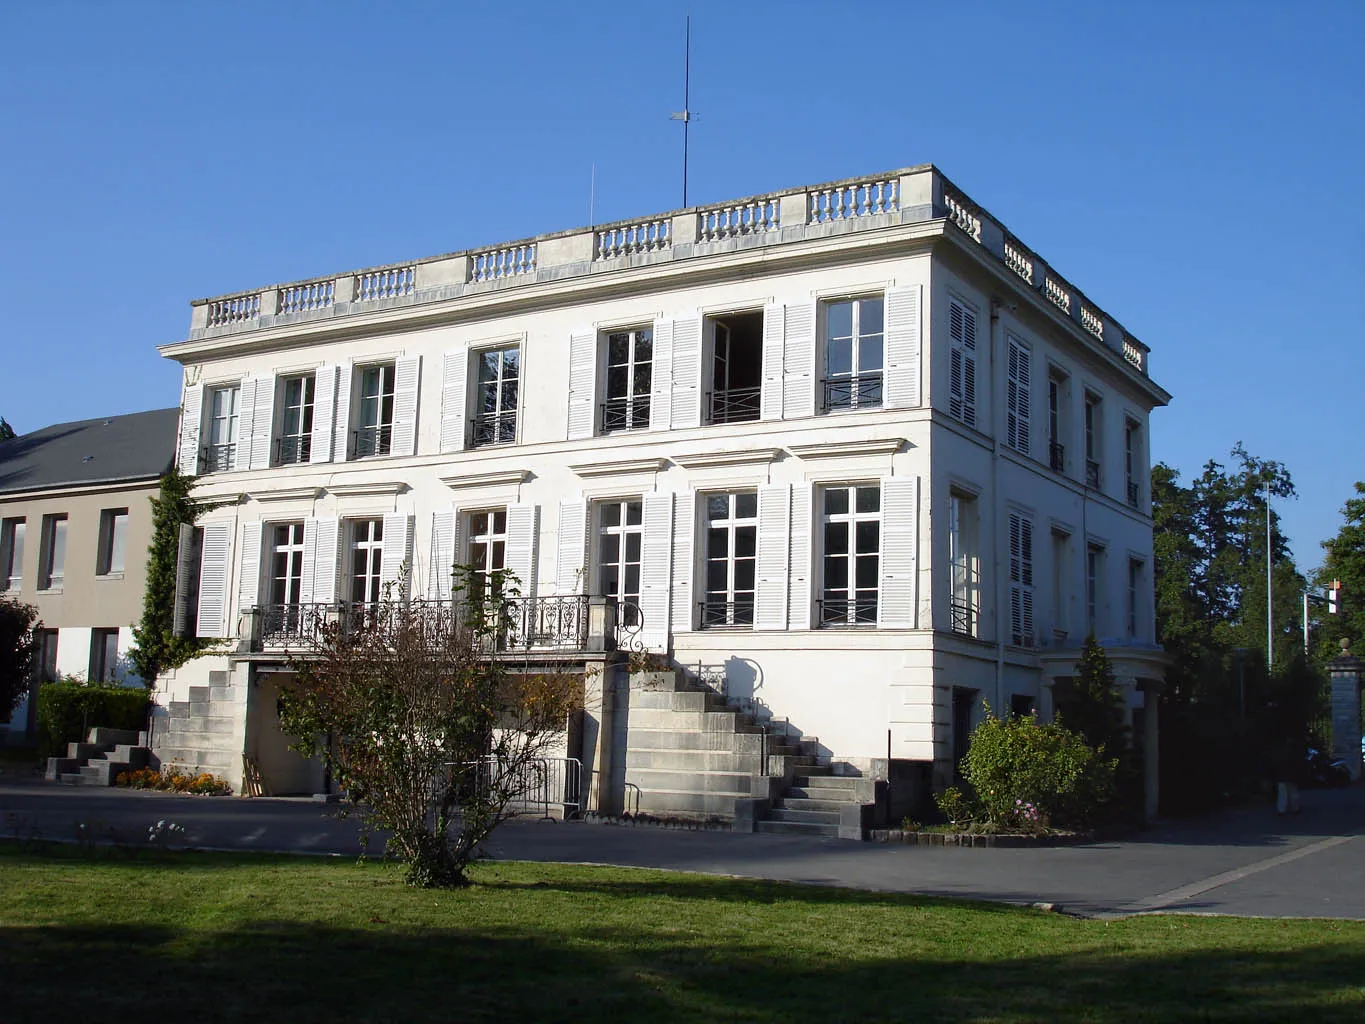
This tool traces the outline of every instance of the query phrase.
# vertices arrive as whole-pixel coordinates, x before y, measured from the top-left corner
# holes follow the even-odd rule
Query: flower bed
[[[140,769],[119,773],[115,780],[117,785],[131,788],[186,793],[194,795],[231,795],[231,787],[222,779],[209,773],[189,774],[172,767],[167,767],[160,771],[153,769]]]
[[[896,829],[892,830],[869,830],[869,840],[873,842],[896,843],[911,845],[1018,848],[1036,848],[1074,845],[1093,841],[1094,834],[1086,832],[1053,832],[1034,834],[967,832],[963,831],[912,831]]]

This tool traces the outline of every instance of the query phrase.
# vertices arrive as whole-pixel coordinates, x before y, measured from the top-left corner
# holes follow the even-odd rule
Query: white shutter
[[[233,528],[230,522],[213,522],[203,526],[203,545],[199,570],[200,574],[196,634],[200,637],[222,638],[228,636],[226,625],[228,607]]]
[[[756,571],[756,602],[755,629],[778,630],[787,628],[788,616],[789,571],[791,491],[789,485],[772,485],[758,488],[758,529]]]
[[[314,584],[316,557],[318,520],[309,519],[304,522],[303,548],[299,592],[299,603],[310,604],[314,602]]]
[[[238,427],[234,448],[233,469],[252,469],[251,459],[255,429],[256,393],[260,382],[254,378],[248,378],[241,381],[238,387]]]
[[[1008,343],[1007,399],[1006,406],[1006,444],[1025,455],[1030,453],[1030,350],[1011,336]]]
[[[587,546],[588,505],[583,499],[568,499],[561,502],[559,508],[556,566],[556,592],[560,595],[591,593],[593,589],[585,578]]]
[[[334,365],[325,365],[318,368],[315,375],[314,403],[309,462],[314,463],[323,463],[332,461],[335,410],[336,406],[338,367]]]
[[[909,477],[884,478],[881,482],[882,521],[880,535],[878,626],[892,628],[913,628],[915,624],[915,606],[917,535],[916,522],[917,500],[917,478]]]
[[[271,467],[272,453],[271,449],[274,430],[274,402],[277,382],[272,378],[261,378],[256,381],[250,449],[250,469],[266,469]]]
[[[782,418],[782,374],[785,325],[784,307],[780,304],[769,304],[764,308],[760,401],[760,419],[765,420],[778,420]]]
[[[1033,608],[1032,521],[1018,512],[1010,512],[1008,518],[1008,528],[1010,595],[1010,620],[1011,642],[1017,645],[1028,646],[1033,645]]]
[[[381,591],[384,597],[396,601],[405,601],[409,590],[413,528],[413,517],[402,514],[384,514],[383,519],[383,545],[381,559]]]
[[[261,604],[261,580],[260,576],[264,533],[264,526],[260,521],[242,524],[242,551],[239,569],[238,588],[238,604],[239,614]]]
[[[920,387],[921,337],[921,286],[915,285],[910,287],[886,289],[885,298],[885,374],[884,405],[889,408],[914,408],[921,405]]]
[[[178,462],[179,471],[183,474],[191,476],[197,475],[199,470],[200,434],[204,400],[204,385],[197,384],[185,387],[183,392],[181,421],[179,439]]]
[[[194,589],[191,585],[192,574],[198,570],[195,547],[195,527],[189,523],[180,523],[178,530],[178,539],[172,635],[178,637],[187,637],[190,598],[194,595]]]
[[[678,493],[675,500],[673,532],[672,579],[672,628],[674,633],[691,631],[694,627],[695,604],[694,597],[694,558],[693,553],[696,498],[695,491]]]
[[[438,510],[432,514],[432,534],[429,558],[428,600],[442,602],[450,599],[453,585],[454,541],[454,510]]]
[[[589,438],[593,436],[596,417],[596,394],[597,338],[595,332],[583,332],[570,335],[569,368],[569,389],[567,435],[568,440]]]
[[[643,496],[643,523],[640,608],[644,620],[640,636],[645,646],[656,651],[667,651],[669,637],[671,596],[670,592],[673,515],[673,494],[652,492]]]
[[[975,388],[976,366],[976,313],[955,299],[951,299],[949,309],[950,369],[949,413],[972,428],[976,426],[976,399]]]
[[[421,356],[412,356],[395,360],[395,389],[390,454],[397,456],[411,456],[416,454],[416,442]]]
[[[347,461],[351,454],[351,427],[349,406],[351,402],[353,386],[353,366],[347,365],[338,368],[338,378],[335,399],[334,438],[332,459],[341,462]]]
[[[700,317],[676,320],[673,325],[671,426],[675,428],[699,427],[701,421],[700,397],[702,350],[702,322]]]
[[[672,408],[672,368],[674,337],[674,321],[662,319],[654,322],[652,337],[651,391],[650,404],[650,430],[669,430]]]
[[[791,505],[788,628],[803,630],[811,628],[812,591],[812,566],[811,562],[812,532],[813,487],[809,484],[797,484],[792,486]]]
[[[816,322],[816,309],[813,302],[786,306],[785,321],[783,392],[783,419],[792,419],[813,416],[815,412]]]
[[[537,581],[539,506],[534,504],[516,504],[507,506],[505,568],[516,577],[519,590],[525,600],[536,595]]]
[[[440,429],[440,453],[457,452],[464,448],[466,435],[465,422],[466,418],[467,382],[469,355],[465,349],[446,353],[444,359],[442,385],[442,399]]]
[[[323,604],[332,604],[338,599],[338,582],[341,568],[339,556],[341,525],[337,518],[322,518],[305,523],[305,558],[310,548],[307,542],[307,525],[314,525],[315,540],[312,546],[313,562],[311,577],[311,602]],[[304,574],[305,585],[309,585],[310,576],[305,563]]]

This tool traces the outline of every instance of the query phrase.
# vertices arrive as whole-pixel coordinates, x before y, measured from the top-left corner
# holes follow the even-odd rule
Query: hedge
[[[37,709],[38,740],[40,749],[52,753],[63,754],[68,743],[84,741],[90,728],[101,727],[138,731],[144,729],[149,692],[141,686],[132,688],[67,682],[45,683],[39,687]]]

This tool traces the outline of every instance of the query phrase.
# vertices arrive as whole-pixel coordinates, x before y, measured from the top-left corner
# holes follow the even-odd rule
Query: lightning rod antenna
[[[693,115],[690,109],[690,13],[686,18],[685,27],[685,55],[684,100],[683,111],[670,114],[670,120],[682,121],[684,142],[683,151],[682,201],[682,207],[687,208],[688,174],[688,139],[689,128]]]

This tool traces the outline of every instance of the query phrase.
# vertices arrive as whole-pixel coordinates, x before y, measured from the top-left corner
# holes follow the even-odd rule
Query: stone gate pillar
[[[1332,757],[1347,762],[1353,782],[1360,780],[1362,772],[1361,731],[1361,679],[1365,666],[1365,661],[1351,654],[1348,640],[1342,639],[1342,655],[1328,663],[1331,686],[1332,716]]]

